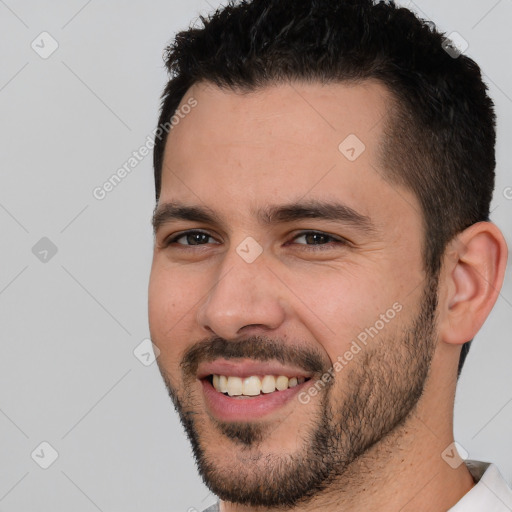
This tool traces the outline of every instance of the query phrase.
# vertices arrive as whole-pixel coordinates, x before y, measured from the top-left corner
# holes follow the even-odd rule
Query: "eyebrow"
[[[282,205],[270,205],[257,210],[251,210],[251,212],[263,226],[269,226],[281,223],[287,223],[307,219],[318,219],[338,222],[351,225],[368,234],[373,233],[377,230],[369,217],[358,212],[346,205],[338,202],[314,200],[298,201]],[[183,220],[209,224],[223,225],[222,219],[211,209],[203,206],[187,205],[177,202],[169,202],[156,206],[152,219],[152,223],[155,234],[162,225],[175,220]]]

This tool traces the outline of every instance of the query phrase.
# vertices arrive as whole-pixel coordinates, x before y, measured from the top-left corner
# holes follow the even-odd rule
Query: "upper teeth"
[[[213,375],[213,385],[216,390],[224,393],[228,393],[229,396],[236,396],[240,395],[253,396],[259,395],[260,392],[267,393],[273,392],[277,389],[279,391],[296,386],[305,381],[305,377],[295,377],[289,378],[285,376],[280,376],[266,375],[261,378],[257,376],[253,376],[242,378],[233,376]]]

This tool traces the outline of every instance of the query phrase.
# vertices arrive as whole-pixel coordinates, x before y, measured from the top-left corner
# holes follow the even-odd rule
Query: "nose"
[[[228,252],[219,266],[219,271],[215,273],[215,283],[208,283],[209,291],[198,309],[197,320],[203,328],[225,339],[234,339],[241,334],[242,330],[251,330],[256,327],[265,331],[277,329],[284,321],[285,317],[283,290],[279,280],[267,265],[264,251],[255,261],[248,263],[233,249]]]

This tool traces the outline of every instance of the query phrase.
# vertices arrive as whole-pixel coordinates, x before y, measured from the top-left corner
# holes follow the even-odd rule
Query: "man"
[[[512,493],[494,465],[477,461],[463,462],[453,438],[453,407],[457,377],[469,345],[495,304],[504,276],[508,251],[503,236],[487,217],[494,184],[495,114],[477,65],[450,45],[435,28],[394,4],[361,0],[256,0],[228,4],[197,27],[178,34],[165,59],[172,76],[164,92],[154,157],[157,206],[154,213],[155,245],[149,292],[149,317],[152,340],[160,351],[158,366],[189,438],[202,479],[221,500],[211,509],[224,512],[275,511],[512,511]]]

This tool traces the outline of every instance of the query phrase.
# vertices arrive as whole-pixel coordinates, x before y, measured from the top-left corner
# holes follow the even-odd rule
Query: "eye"
[[[208,243],[208,239],[213,239],[213,237],[206,232],[194,230],[190,230],[176,235],[168,238],[163,242],[163,246],[166,247],[174,243],[180,245],[204,245]],[[178,241],[183,239],[183,240],[187,240],[185,244]]]
[[[303,245],[309,250],[323,250],[333,248],[333,245],[350,245],[348,241],[340,237],[335,237],[326,233],[318,231],[303,231],[293,236],[292,241],[302,240],[306,243],[298,243],[298,245]],[[210,239],[215,240],[209,233],[197,230],[190,230],[171,236],[164,240],[162,246],[167,247],[173,244],[180,246],[194,246],[207,245]],[[219,244],[216,240],[214,243]]]
[[[320,250],[332,248],[333,245],[338,244],[347,245],[350,243],[344,239],[339,237],[335,237],[326,233],[317,231],[304,231],[297,234],[292,240],[298,240],[302,239],[306,242],[305,244],[299,243],[299,245],[306,245],[309,249],[316,250]]]

